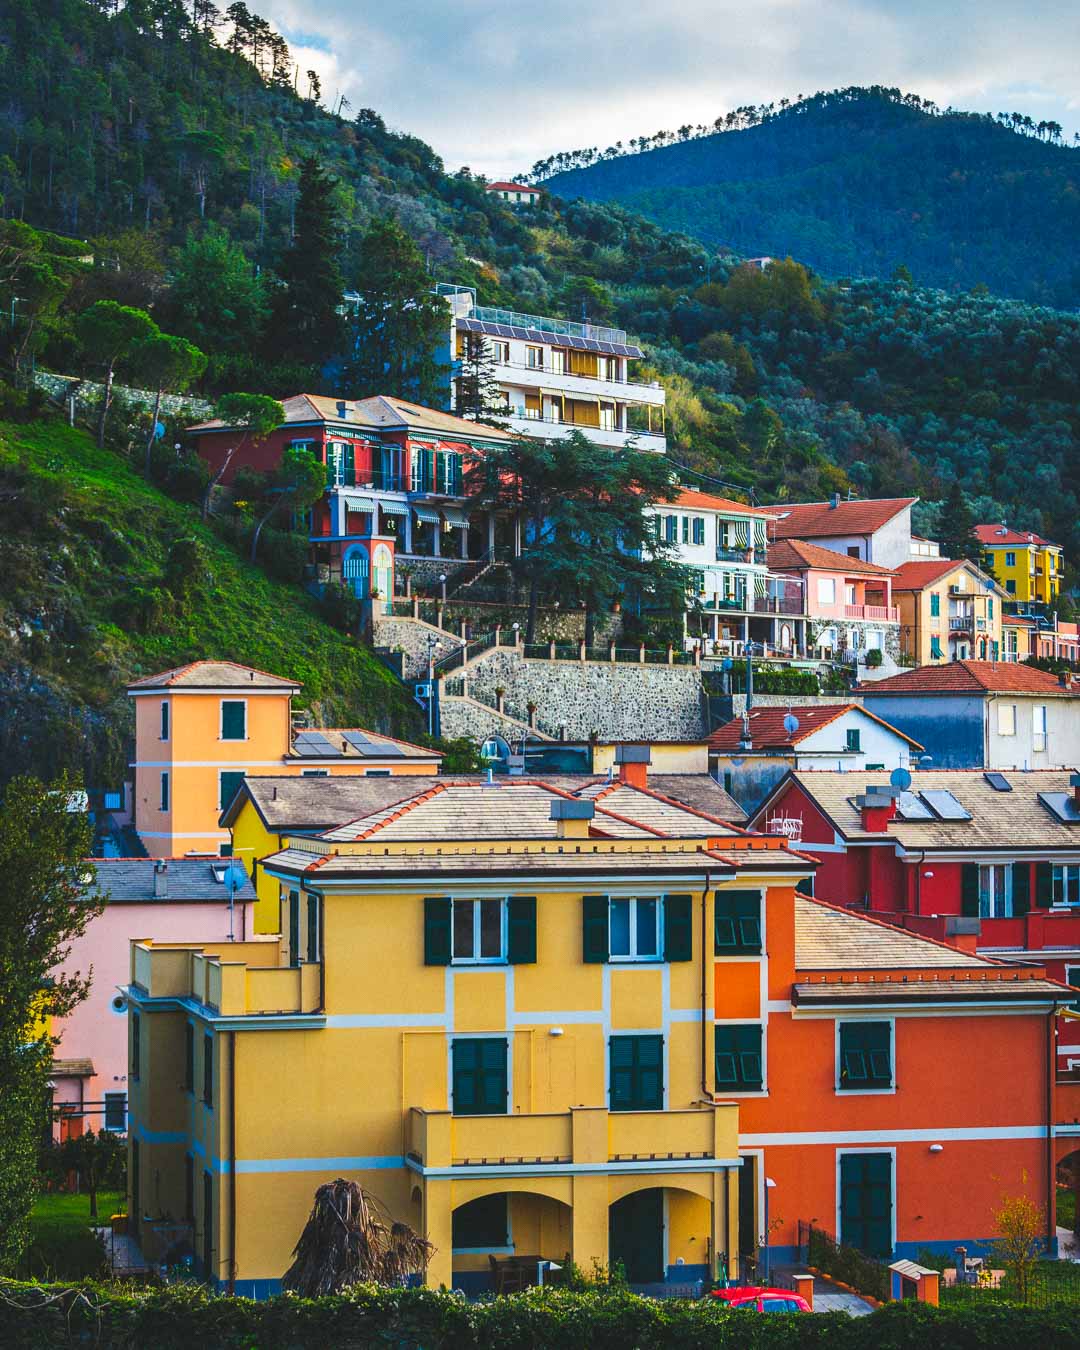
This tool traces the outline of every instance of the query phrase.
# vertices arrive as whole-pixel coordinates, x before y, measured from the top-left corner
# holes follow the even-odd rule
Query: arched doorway
[[[666,1251],[666,1231],[664,1219],[664,1190],[658,1186],[633,1192],[612,1204],[609,1209],[609,1263],[612,1270],[621,1265],[630,1284],[660,1283],[664,1278]]]
[[[384,543],[377,543],[374,548],[372,554],[372,591],[386,600],[392,599],[393,575],[393,553],[388,545]]]
[[[342,561],[342,578],[344,586],[351,591],[357,600],[367,599],[369,578],[369,557],[366,547],[354,545],[345,552]]]
[[[570,1206],[548,1194],[503,1190],[483,1194],[455,1206],[451,1215],[453,1285],[471,1296],[486,1291],[509,1294],[557,1277],[558,1272],[548,1270],[548,1262],[563,1268],[572,1247],[572,1212]]]

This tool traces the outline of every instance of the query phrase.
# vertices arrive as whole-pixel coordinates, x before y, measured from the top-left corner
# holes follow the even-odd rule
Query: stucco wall
[[[922,744],[926,753],[932,756],[932,768],[983,768],[983,700],[981,696],[960,694],[935,696],[876,693],[868,689],[863,696],[866,709]]]
[[[997,695],[989,701],[988,714],[989,768],[1055,768],[1070,767],[1080,762],[1080,697],[1031,697],[1008,693]],[[999,730],[999,705],[1013,705],[1014,710],[1015,735],[1003,735]],[[1046,708],[1046,734],[1042,748],[1036,748],[1034,734],[1035,713],[1038,707]]]

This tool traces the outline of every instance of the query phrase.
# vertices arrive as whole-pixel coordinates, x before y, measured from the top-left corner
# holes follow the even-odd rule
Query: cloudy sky
[[[733,108],[855,83],[897,86],[954,107],[984,111],[1014,110],[1061,123],[1070,137],[1080,126],[1080,5],[1074,0],[1030,0],[1016,7],[999,0],[756,0],[621,0],[402,0],[365,7],[348,0],[259,0],[253,6],[285,34],[302,69],[317,69],[328,106],[342,92],[354,108],[374,106],[392,127],[417,134],[434,146],[451,170],[466,164],[490,177],[503,177],[556,150],[600,145],[688,123],[707,122]]]

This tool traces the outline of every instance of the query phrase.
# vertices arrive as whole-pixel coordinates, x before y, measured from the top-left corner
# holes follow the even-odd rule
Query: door
[[[756,1192],[756,1159],[752,1156],[744,1156],[738,1172],[738,1191],[739,1255],[751,1257],[755,1255],[758,1247],[758,1236],[756,1222],[757,1197]]]
[[[351,589],[356,599],[365,599],[367,595],[369,568],[369,559],[366,549],[354,548],[345,553],[342,563],[342,577],[347,588]]]
[[[620,1261],[625,1268],[627,1280],[634,1285],[660,1282],[664,1277],[663,1188],[653,1188],[634,1193],[613,1204],[609,1210],[609,1263],[613,1269]]]
[[[872,1256],[881,1257],[890,1255],[892,1247],[892,1156],[884,1153],[842,1154],[840,1160],[840,1241]]]

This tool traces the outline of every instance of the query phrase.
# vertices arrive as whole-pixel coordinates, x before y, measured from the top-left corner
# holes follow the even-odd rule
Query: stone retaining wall
[[[546,740],[550,738],[516,718],[500,713],[496,709],[467,696],[454,696],[443,694],[439,704],[441,734],[444,739],[463,737],[480,742],[492,736],[501,736],[509,742],[517,741],[526,733],[534,739]]]
[[[427,679],[430,640],[436,640],[441,644],[435,654],[437,659],[464,645],[462,639],[445,630],[423,621],[410,618],[381,615],[373,616],[372,625],[373,646],[391,651],[402,648],[403,660],[403,679],[407,682]]]
[[[77,411],[86,412],[98,409],[104,388],[104,384],[36,369],[33,376],[35,384],[55,399],[65,402],[74,393]],[[193,396],[163,393],[161,403],[161,412],[169,416],[189,416],[194,420],[211,417],[214,406],[205,400]],[[113,390],[114,398],[119,396],[131,403],[153,410],[157,391],[128,387],[114,382]]]

